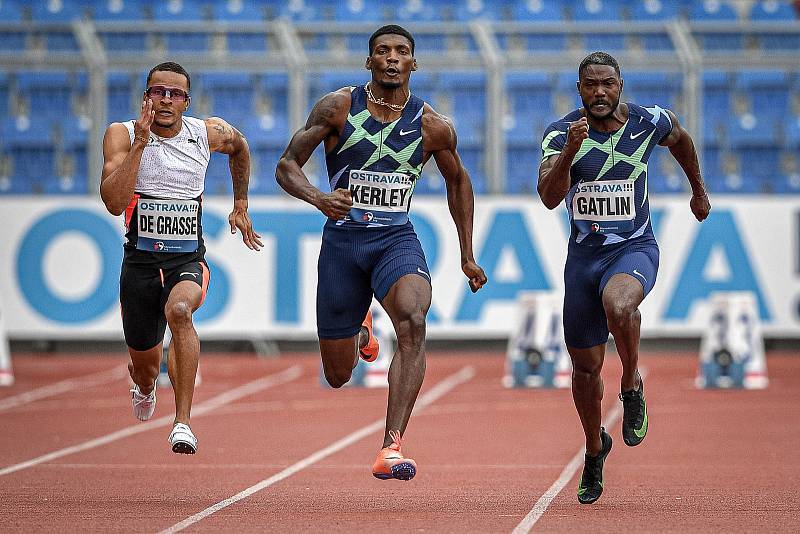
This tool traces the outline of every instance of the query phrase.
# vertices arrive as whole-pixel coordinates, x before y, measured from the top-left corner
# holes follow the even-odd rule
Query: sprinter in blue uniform
[[[551,210],[564,200],[570,216],[571,228],[565,272],[564,330],[566,344],[573,363],[572,393],[586,438],[585,464],[578,491],[578,500],[585,504],[596,502],[603,490],[603,463],[612,446],[612,439],[601,425],[602,380],[600,375],[609,333],[613,334],[623,367],[620,395],[624,410],[622,432],[625,443],[632,447],[642,442],[648,429],[648,418],[638,362],[641,317],[638,307],[655,283],[659,261],[659,250],[651,227],[647,181],[647,161],[656,145],[667,146],[684,171],[693,190],[689,208],[699,222],[708,216],[711,207],[700,172],[694,143],[672,112],[655,105],[648,107],[620,102],[623,84],[617,60],[604,52],[595,52],[584,59],[579,66],[577,88],[584,106],[550,125],[545,132],[542,145],[543,157],[539,171],[538,191],[544,204]]]
[[[400,442],[424,378],[426,317],[431,301],[431,276],[420,242],[408,217],[414,187],[428,158],[433,157],[446,183],[449,207],[459,236],[462,269],[474,293],[488,280],[474,259],[472,246],[473,196],[471,180],[456,150],[457,140],[452,122],[409,91],[409,77],[416,68],[413,36],[403,28],[392,24],[378,29],[369,39],[369,56],[364,67],[371,72],[371,80],[362,86],[346,87],[323,96],[314,107],[305,126],[296,132],[276,168],[276,180],[288,193],[315,206],[327,216],[318,263],[317,320],[324,374],[332,387],[340,387],[348,381],[359,356],[370,361],[378,355],[371,331],[371,316],[364,320],[374,294],[393,322],[399,345],[389,370],[389,396],[383,446],[371,470],[376,478],[409,480],[416,474],[416,462],[402,455]],[[311,185],[301,169],[316,147],[324,141],[331,193],[325,193]]]

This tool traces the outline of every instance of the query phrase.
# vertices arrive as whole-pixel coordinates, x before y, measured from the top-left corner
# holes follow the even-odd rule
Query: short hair
[[[578,77],[580,78],[581,74],[586,67],[590,65],[601,65],[612,66],[615,70],[618,77],[621,77],[620,68],[617,60],[606,52],[598,51],[590,54],[581,61],[578,71]]]
[[[164,62],[157,65],[150,70],[147,77],[146,84],[149,85],[151,79],[154,72],[161,71],[165,71],[174,72],[182,75],[186,77],[187,81],[187,89],[191,89],[191,84],[190,77],[187,71],[179,64],[175,62]]]
[[[388,34],[399,35],[408,39],[411,44],[411,54],[414,55],[415,43],[414,39],[410,32],[398,25],[391,24],[383,26],[375,31],[369,38],[369,55],[371,56],[373,52],[373,45],[376,38],[382,35]]]

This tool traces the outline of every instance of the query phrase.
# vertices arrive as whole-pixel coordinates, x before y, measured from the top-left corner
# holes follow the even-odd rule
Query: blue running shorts
[[[627,273],[642,284],[644,296],[648,295],[655,283],[659,264],[659,249],[655,240],[650,238],[642,241],[622,243],[600,247],[570,247],[564,271],[565,291],[563,314],[565,341],[568,346],[579,348],[587,348],[608,342],[609,331],[602,301],[602,292],[612,276],[619,273]]]
[[[396,226],[380,227],[367,227],[339,226],[329,220],[324,227],[318,265],[318,278],[316,307],[318,335],[320,339],[342,339],[351,337],[357,334],[369,308],[374,294],[378,301],[382,301],[394,283],[406,274],[415,274],[431,283],[430,274],[422,247],[411,223]]]

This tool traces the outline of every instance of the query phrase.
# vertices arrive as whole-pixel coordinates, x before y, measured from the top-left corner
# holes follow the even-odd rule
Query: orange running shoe
[[[366,328],[369,335],[369,339],[367,345],[359,349],[359,356],[367,362],[372,362],[376,360],[379,352],[379,343],[373,334],[373,320],[371,311],[368,311],[362,326]]]
[[[379,479],[385,480],[389,479],[410,480],[416,475],[417,465],[413,459],[405,458],[401,452],[401,437],[398,431],[391,430],[389,434],[393,441],[391,445],[380,450],[377,458],[372,468],[373,476]]]

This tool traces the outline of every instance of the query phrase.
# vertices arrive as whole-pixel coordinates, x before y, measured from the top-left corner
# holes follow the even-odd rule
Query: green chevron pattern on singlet
[[[362,140],[366,140],[375,146],[375,150],[368,159],[361,167],[366,168],[387,155],[392,157],[399,165],[395,172],[410,174],[419,177],[422,170],[422,162],[417,166],[413,166],[409,162],[419,144],[423,140],[421,136],[398,153],[381,141],[388,138],[400,120],[400,118],[388,124],[374,134],[367,132],[363,125],[371,116],[367,108],[359,113],[348,117],[348,122],[353,126],[354,130],[337,154],[341,154]]]
[[[647,168],[647,163],[643,161],[644,154],[655,131],[652,131],[641,143],[635,152],[629,156],[613,149],[613,145],[618,145],[624,132],[625,128],[621,128],[607,139],[604,143],[600,143],[590,138],[584,139],[578,152],[573,160],[573,165],[595,148],[606,154],[611,156],[613,151],[613,158],[607,157],[605,163],[598,173],[598,179],[604,175],[613,165],[619,162],[625,162],[634,167],[628,178],[638,179],[642,172],[646,172]]]

